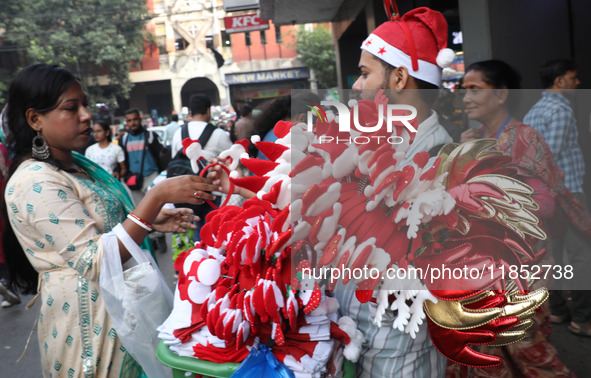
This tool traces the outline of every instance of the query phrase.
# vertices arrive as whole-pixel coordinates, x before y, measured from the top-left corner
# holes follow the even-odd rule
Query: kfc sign
[[[244,15],[229,17],[225,17],[225,27],[227,33],[235,33],[251,31],[256,30],[263,30],[269,28],[269,22],[261,20],[260,14],[247,14],[249,15]]]

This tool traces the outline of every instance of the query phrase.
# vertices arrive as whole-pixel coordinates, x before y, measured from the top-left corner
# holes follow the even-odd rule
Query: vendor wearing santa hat
[[[454,53],[447,47],[447,23],[442,13],[423,7],[412,10],[401,17],[396,15],[373,31],[363,43],[359,66],[361,75],[352,88],[368,99],[373,99],[377,89],[392,90],[386,93],[391,102],[415,106],[417,110],[417,132],[406,156],[411,159],[416,152],[427,151],[434,157],[443,144],[452,142],[451,138],[439,122],[437,114],[431,107],[440,85],[442,69],[453,61]],[[434,347],[428,335],[426,324],[422,325],[415,339],[392,326],[393,314],[389,309],[380,328],[373,323],[377,304],[371,302],[361,303],[355,298],[355,290],[334,290],[342,313],[356,320],[365,337],[364,349],[357,368],[358,377],[399,377],[403,376],[424,377],[445,376],[446,359]]]

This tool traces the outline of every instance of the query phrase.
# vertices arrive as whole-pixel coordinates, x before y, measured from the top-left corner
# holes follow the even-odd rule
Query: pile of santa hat
[[[280,123],[274,128],[279,141],[270,143],[254,140],[255,145],[272,160],[248,159],[244,142],[238,143],[221,155],[231,160],[231,166],[240,161],[253,172],[255,176],[233,179],[235,183],[256,192],[258,196],[244,202],[242,206],[225,206],[208,214],[206,223],[201,232],[201,242],[176,258],[175,267],[179,274],[173,311],[165,323],[159,328],[160,336],[172,351],[184,356],[191,356],[215,362],[240,362],[247,356],[250,349],[260,343],[274,345],[271,349],[275,356],[299,376],[320,376],[326,372],[327,362],[334,351],[336,339],[345,344],[346,357],[356,361],[359,355],[362,338],[351,319],[337,317],[338,303],[332,298],[326,297],[315,282],[301,275],[308,262],[310,247],[302,243],[292,248],[290,175],[292,159],[291,139],[297,133],[290,133],[291,123]],[[300,261],[294,268],[300,273],[292,277],[292,263]]]

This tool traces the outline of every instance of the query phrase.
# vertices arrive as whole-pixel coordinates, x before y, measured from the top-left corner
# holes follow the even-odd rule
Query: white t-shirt
[[[111,142],[106,148],[101,148],[97,142],[87,148],[85,152],[85,156],[99,165],[106,170],[109,174],[113,173],[115,167],[120,163],[125,161],[125,157],[123,149],[119,146]]]
[[[216,128],[205,146],[203,150],[211,154],[212,157],[217,157],[221,152],[230,148],[232,144],[228,133],[222,129]],[[190,138],[196,140],[200,137],[207,124],[206,122],[198,121],[192,121],[188,123],[188,133]],[[178,151],[182,149],[182,131],[180,127],[175,133],[172,140],[171,155],[173,159]]]

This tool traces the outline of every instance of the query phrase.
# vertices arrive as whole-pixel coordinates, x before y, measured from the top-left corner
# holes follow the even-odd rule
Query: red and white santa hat
[[[443,68],[448,67],[453,61],[455,54],[451,49],[447,48],[448,27],[445,19],[441,13],[425,7],[421,7],[412,10],[400,17],[396,14],[391,20],[384,23],[374,30],[363,43],[361,48],[395,67],[404,66],[408,69],[410,75],[439,87]]]

